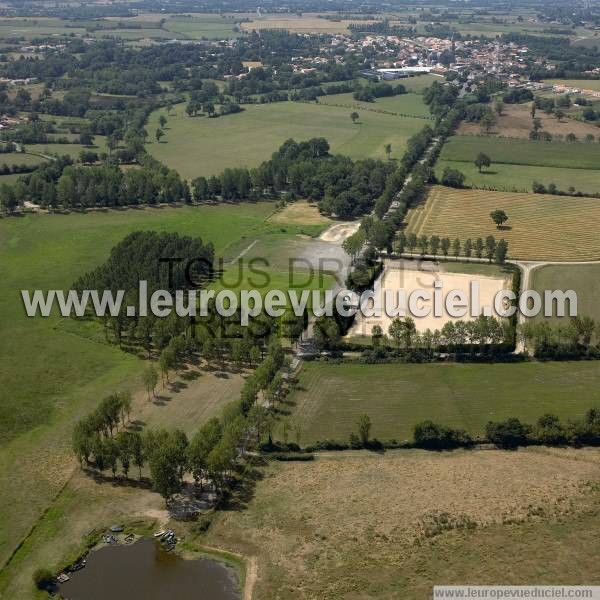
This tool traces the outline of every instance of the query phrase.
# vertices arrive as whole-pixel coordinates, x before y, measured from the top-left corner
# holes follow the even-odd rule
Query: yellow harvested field
[[[413,313],[409,306],[405,307],[406,315],[414,319],[417,331],[440,330],[446,322],[451,322],[472,320],[481,314],[475,305],[471,305],[473,297],[472,283],[477,283],[479,290],[479,306],[493,308],[495,295],[504,289],[510,289],[510,277],[491,277],[480,275],[471,275],[463,273],[445,273],[434,270],[424,270],[414,266],[414,261],[388,261],[382,274],[376,281],[374,287],[375,298],[382,308],[379,314],[365,317],[362,311],[358,313],[353,326],[348,333],[349,336],[371,336],[374,325],[379,325],[384,333],[387,333],[394,317],[388,315],[385,309],[386,296],[397,298],[399,290],[403,290],[407,299],[415,290],[426,290],[433,299],[435,291],[434,285],[438,281],[442,283],[441,291],[444,297],[451,291],[461,291],[468,300],[465,314],[458,317],[450,315],[443,304],[439,315],[434,314],[433,301],[419,303],[419,310],[422,305],[430,308],[430,314],[422,316]],[[500,316],[492,310],[492,317]]]
[[[349,25],[357,21],[342,19],[326,19],[318,16],[306,15],[301,16],[291,15],[265,15],[267,16],[256,17],[250,22],[245,22],[240,24],[240,28],[245,31],[249,31],[267,29],[280,29],[298,33],[329,33],[333,34],[342,33],[347,33]],[[363,23],[371,23],[376,21],[359,21]]]
[[[600,200],[593,198],[581,198],[525,193],[514,193],[466,189],[462,190],[433,185],[425,202],[409,211],[407,233],[456,237],[462,241],[492,235],[497,239],[504,238],[509,244],[509,257],[524,260],[584,261],[600,259],[600,238],[597,227],[600,217]],[[505,226],[498,230],[490,217],[490,212],[497,209],[503,209],[509,218]]]

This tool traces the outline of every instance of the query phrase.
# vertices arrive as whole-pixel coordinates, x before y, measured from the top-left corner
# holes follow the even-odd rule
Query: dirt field
[[[321,215],[316,205],[305,201],[298,201],[287,204],[284,209],[277,212],[268,219],[273,223],[290,224],[322,225],[332,223],[331,219]]]
[[[326,242],[337,243],[341,243],[351,235],[357,232],[360,226],[359,220],[354,222],[346,222],[333,225],[324,232],[321,235],[319,239]]]
[[[600,581],[592,547],[598,547],[588,521],[580,524],[573,519],[587,508],[597,511],[598,493],[590,482],[600,478],[600,453],[596,450],[585,451],[529,449],[516,452],[487,451],[446,453],[392,452],[381,455],[360,452],[320,454],[314,462],[278,464],[269,468],[246,511],[222,513],[207,535],[207,543],[257,556],[258,572],[255,600],[276,598],[423,599],[430,596],[433,583],[518,583],[536,581],[547,583],[574,583]],[[573,546],[560,544],[560,534],[552,529],[565,518],[569,532],[585,539]],[[517,551],[518,545],[526,542],[526,548]]]
[[[521,104],[505,105],[502,117],[496,116],[497,121],[490,135],[494,136],[528,138],[532,128],[531,103]],[[574,133],[578,138],[583,139],[588,133],[596,136],[600,135],[600,129],[596,126],[565,117],[559,122],[555,117],[537,109],[536,116],[542,123],[542,130],[550,133],[554,136],[559,135],[565,136],[570,133]],[[461,135],[482,135],[482,130],[480,124],[462,122],[457,131]]]
[[[443,272],[432,263],[428,263],[434,270],[418,270],[413,261],[389,261],[386,266],[381,276],[375,283],[374,289],[376,297],[384,308],[385,293],[393,293],[396,297],[399,290],[404,290],[407,296],[417,289],[427,290],[433,298],[435,281],[441,281],[443,285],[441,289],[444,295],[453,290],[459,290],[464,293],[469,300],[468,314],[460,318],[453,317],[443,308],[441,316],[435,316],[432,309],[430,315],[419,317],[413,314],[407,306],[406,315],[414,318],[417,330],[422,332],[428,329],[433,330],[441,330],[444,324],[449,321],[455,322],[459,320],[467,321],[476,318],[471,315],[471,282],[477,282],[479,286],[480,307],[493,307],[495,295],[503,289],[510,289],[510,278],[492,277],[454,272],[450,273]],[[386,335],[393,318],[388,316],[383,308],[381,316],[368,317],[358,313],[355,323],[348,333],[349,336],[370,336],[374,326],[379,325]],[[432,302],[427,302],[427,306],[432,306]],[[493,311],[493,317],[498,315]]]
[[[509,257],[527,260],[550,260],[563,261],[596,260],[600,258],[600,240],[597,234],[596,224],[600,218],[600,202],[593,198],[574,198],[535,194],[453,189],[433,185],[425,203],[409,211],[407,231],[420,234],[456,237],[462,240],[493,235],[496,239],[505,238],[509,245]],[[503,230],[498,230],[488,214],[495,209],[504,209],[509,218]]]

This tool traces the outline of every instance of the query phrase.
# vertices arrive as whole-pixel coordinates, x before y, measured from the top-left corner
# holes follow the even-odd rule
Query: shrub
[[[499,422],[488,422],[486,425],[486,435],[490,441],[499,447],[506,449],[515,448],[520,445],[524,445],[528,440],[528,436],[531,431],[531,427],[522,423],[516,418],[510,418],[505,421]]]
[[[422,448],[440,450],[471,446],[473,442],[472,438],[463,430],[455,429],[439,425],[429,420],[427,420],[415,425],[413,434],[415,446]]]
[[[54,577],[50,570],[46,568],[38,568],[33,574],[33,580],[35,585],[37,589],[41,590],[48,591],[52,590],[54,586]]]

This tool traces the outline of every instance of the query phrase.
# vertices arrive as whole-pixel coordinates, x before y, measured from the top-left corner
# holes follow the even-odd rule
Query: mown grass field
[[[548,265],[532,270],[530,287],[536,290],[543,296],[544,290],[574,290],[577,294],[577,300],[578,314],[582,316],[589,316],[600,321],[600,304],[598,300],[600,296],[600,264],[591,264],[587,265],[574,265],[570,266]],[[550,320],[556,323],[561,320],[564,324],[570,317],[554,317]],[[545,317],[539,316],[535,318],[540,320]]]
[[[319,454],[313,462],[272,463],[245,510],[221,512],[204,538],[208,544],[257,557],[258,578],[252,598],[266,600],[279,596],[295,600],[314,598],[360,598],[366,600],[423,600],[431,597],[433,584],[529,584],[534,581],[555,584],[600,583],[595,556],[600,550],[596,528],[599,498],[597,484],[600,465],[598,450],[549,450],[532,448],[515,452],[490,451],[441,453],[410,451],[378,453],[352,452]]]
[[[523,139],[491,138],[487,136],[453,136],[447,141],[440,155],[440,159],[472,163],[480,152],[487,154],[491,159],[493,163],[499,163],[579,169],[598,169],[600,165],[600,144],[576,142],[572,143],[531,141]],[[573,172],[574,185],[576,182],[577,172]]]
[[[559,190],[567,191],[571,186],[585,194],[600,194],[600,170],[551,167],[545,167],[499,163],[494,163],[480,172],[473,162],[463,162],[440,159],[436,162],[435,169],[436,175],[440,180],[445,168],[457,169],[466,176],[465,185],[470,187],[489,188],[508,191],[530,192],[533,188],[533,182],[536,181],[547,186],[551,183],[556,184]]]
[[[421,129],[429,121],[413,118],[405,118],[365,111],[360,115],[360,122],[355,124],[350,119],[351,108],[341,108],[314,103],[280,102],[266,105],[249,105],[240,113],[212,119],[202,116],[189,118],[185,113],[185,104],[177,105],[169,117],[164,110],[155,111],[150,118],[147,130],[153,132],[157,129],[159,116],[163,114],[167,117],[166,134],[160,143],[149,143],[146,147],[148,152],[187,178],[220,173],[224,168],[235,166],[254,167],[270,157],[285,140],[293,138],[299,141],[317,137],[325,137],[329,142],[333,152],[338,152],[356,158],[385,158],[384,144],[391,143],[396,157],[401,155],[408,138]]]
[[[112,247],[128,233],[135,230],[175,231],[213,241],[218,256],[228,255],[227,248],[248,236],[251,240],[272,234],[295,236],[306,228],[315,232],[324,226],[274,223],[267,219],[274,209],[272,203],[98,211],[87,214],[53,215],[42,214],[0,219],[0,252],[3,256],[0,295],[4,300],[0,320],[0,354],[10,360],[10,368],[0,371],[0,505],[4,506],[0,519],[0,564],[4,563],[11,551],[68,480],[72,472],[73,460],[68,449],[72,424],[80,415],[89,411],[105,395],[124,388],[138,389],[143,362],[104,342],[102,334],[90,332],[86,326],[57,316],[30,319],[25,316],[20,297],[20,289],[67,289],[78,276],[104,261]],[[282,282],[276,272],[276,284]],[[196,398],[204,398],[203,391]]]
[[[371,435],[382,440],[411,440],[414,425],[426,419],[442,424],[465,429],[473,435],[482,434],[487,421],[515,417],[534,423],[543,413],[552,412],[564,419],[581,417],[589,407],[600,407],[600,370],[595,363],[563,363],[511,364],[452,364],[412,365],[392,364],[380,365],[309,363],[302,366],[296,391],[289,397],[292,408],[291,421],[301,425],[301,444],[328,439],[347,441],[351,432],[355,432],[357,419],[362,414],[368,414],[373,424]]]
[[[594,198],[575,198],[545,195],[475,190],[461,190],[433,185],[425,202],[409,212],[407,231],[419,234],[447,236],[453,239],[457,237],[462,240],[493,235],[498,239],[505,238],[509,245],[508,253],[510,257],[527,260],[544,260],[571,261],[600,259],[600,241],[598,237],[596,224],[600,216],[600,202]],[[509,218],[503,229],[498,230],[488,214],[495,209],[504,209]]]

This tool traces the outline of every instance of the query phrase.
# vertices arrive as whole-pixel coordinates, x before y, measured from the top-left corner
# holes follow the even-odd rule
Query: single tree
[[[434,235],[430,238],[429,244],[430,252],[434,257],[435,258],[439,249],[440,245],[440,239],[438,236]]]
[[[452,253],[454,257],[458,257],[460,254],[461,248],[461,244],[459,238],[455,238],[452,244]]]
[[[500,209],[496,209],[490,213],[490,217],[496,225],[499,230],[503,224],[509,219],[505,211]]]
[[[158,128],[155,133],[156,140],[159,144],[160,143],[160,139],[165,135],[163,130],[159,128]]]
[[[496,247],[494,255],[494,259],[497,264],[504,264],[507,256],[508,250],[508,243],[502,238],[498,243]]]
[[[399,351],[404,329],[402,321],[399,317],[395,317],[391,323],[388,329],[388,334],[396,343],[397,348]]]
[[[487,112],[482,117],[480,122],[482,128],[484,132],[489,134],[492,130],[495,123],[495,118],[491,112]]]
[[[362,445],[367,446],[369,442],[370,437],[370,433],[372,425],[371,420],[369,416],[364,414],[359,417],[357,423],[358,436]]]
[[[161,128],[164,128],[167,122],[167,118],[165,116],[161,114],[159,118],[159,124]]]
[[[144,372],[143,377],[144,384],[146,388],[148,396],[149,401],[151,397],[150,394],[155,395],[155,389],[158,382],[158,373],[155,368],[153,364],[149,364]]]
[[[449,238],[448,237],[444,237],[441,241],[441,249],[444,256],[445,257],[449,256],[448,255],[451,243]]]
[[[478,237],[475,243],[475,253],[477,258],[482,258],[483,253],[484,245],[483,241],[481,237]]]
[[[376,325],[372,328],[371,334],[373,346],[375,348],[379,347],[381,341],[383,337],[383,331],[381,327],[382,326]]]
[[[355,111],[353,111],[350,115],[350,118],[355,125],[359,118],[359,114]]]
[[[388,160],[390,160],[392,150],[392,146],[391,143],[387,143],[386,145],[385,143],[384,149]]]
[[[486,256],[491,264],[494,257],[496,250],[497,245],[494,236],[489,235],[491,236],[487,236],[485,244],[486,252]]]
[[[475,166],[477,166],[480,174],[482,172],[482,168],[484,167],[488,168],[491,164],[491,160],[489,156],[487,154],[480,152],[477,156],[474,162]]]
[[[471,238],[468,238],[464,243],[463,248],[463,252],[466,257],[471,257],[472,253],[473,245]]]
[[[407,239],[407,245],[408,245],[411,256],[418,243],[418,239],[416,234],[413,232],[408,234]]]

